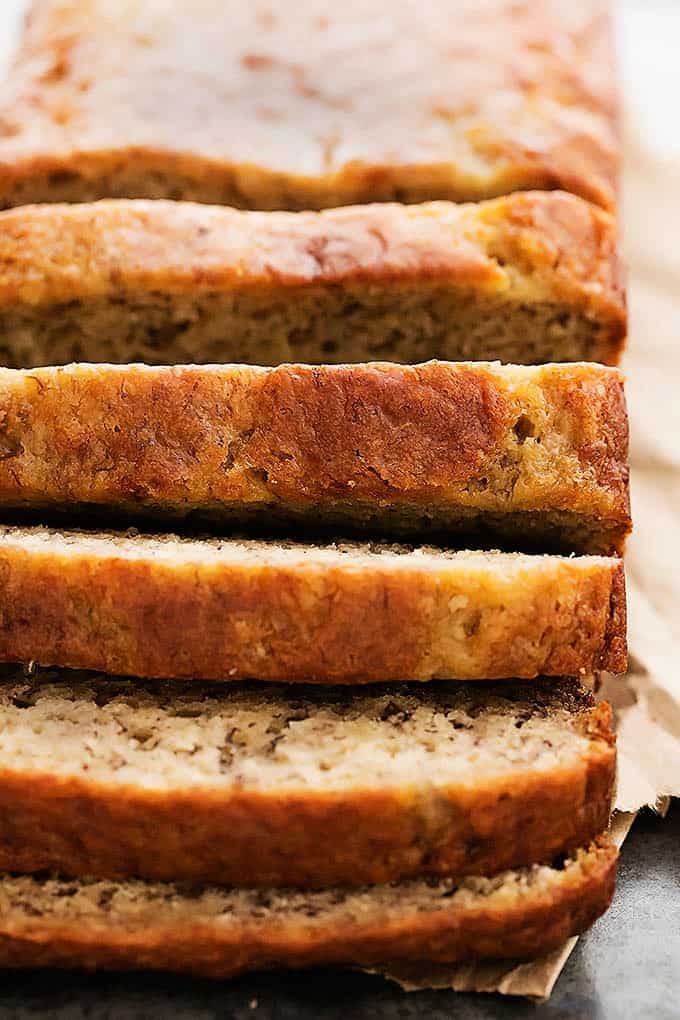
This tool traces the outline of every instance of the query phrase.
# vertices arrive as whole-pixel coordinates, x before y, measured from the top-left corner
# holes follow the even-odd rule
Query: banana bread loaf
[[[33,6],[23,44],[0,106],[0,203],[13,206],[38,201],[81,201],[103,197],[185,198],[246,208],[310,209],[372,201],[477,200],[519,190],[564,188],[610,209],[615,203],[619,147],[609,4],[601,0],[539,0],[520,4],[504,0],[429,0],[351,0],[330,6],[326,0],[268,0],[266,4],[215,0],[147,0],[143,3],[112,3],[108,0],[40,0]]]
[[[582,200],[560,192],[535,192],[462,207],[440,202],[422,206],[379,205],[331,210],[321,213],[255,213],[186,203],[114,201],[81,205],[31,206],[0,213],[0,363],[19,368],[82,361],[164,364],[241,362],[253,364],[361,362],[377,358],[412,363],[432,358],[506,361],[524,364],[589,360],[617,363],[627,330],[625,305],[613,217]]]
[[[413,367],[384,364],[348,366],[282,366],[273,370],[242,366],[161,367],[80,365],[22,372],[0,369],[0,513],[16,508],[46,514],[63,511],[71,526],[78,511],[90,525],[96,512],[110,524],[174,521],[219,531],[247,524],[271,532],[301,528],[304,534],[371,535],[543,551],[609,553],[621,550],[630,526],[627,454],[628,430],[622,380],[617,370],[586,364],[527,367],[435,362]]]
[[[339,887],[313,892],[278,889],[237,889],[128,882],[66,880],[9,876],[0,879],[0,965],[7,967],[70,967],[177,971],[205,977],[225,978],[247,970],[334,964],[377,966],[403,961],[451,962],[489,958],[527,958],[549,951],[590,925],[608,906],[614,891],[617,850],[605,836],[569,858],[489,877],[409,881],[350,890]]]
[[[225,680],[255,678],[260,680],[358,684],[389,680],[480,679],[589,674],[600,669],[621,673],[626,665],[626,624],[623,562],[613,557],[566,558],[479,552],[450,553],[422,548],[204,539],[27,529],[0,528],[0,660],[93,669],[135,676]]]

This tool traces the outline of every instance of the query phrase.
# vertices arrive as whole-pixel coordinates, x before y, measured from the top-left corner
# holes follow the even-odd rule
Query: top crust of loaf
[[[259,5],[209,1],[147,0],[142,4],[112,4],[99,0],[44,0],[34,5],[0,116],[0,200],[5,204],[118,196],[191,198],[247,208],[318,208],[377,200],[477,200],[518,190],[563,188],[610,209],[614,207],[619,150],[610,19],[604,0],[547,0],[519,5],[508,0],[458,0],[453,18],[450,4],[440,0],[423,5],[414,0],[353,0],[330,8],[325,0]]]
[[[204,512],[223,525],[234,518],[303,520],[308,530],[324,520],[340,535],[349,528],[369,533],[378,524],[382,535],[455,536],[485,533],[512,545],[595,553],[619,551],[630,527],[627,455],[628,430],[622,379],[617,370],[586,364],[521,367],[482,363],[432,363],[411,367],[387,364],[324,366],[286,365],[272,370],[239,366],[161,367],[74,365],[62,369],[0,370],[0,495],[5,506],[52,510],[86,504],[128,513],[137,510],[169,518]]]
[[[625,333],[625,304],[613,217],[582,200],[562,192],[531,192],[476,204],[431,203],[419,206],[377,205],[328,210],[321,213],[246,213],[231,209],[176,202],[108,201],[80,205],[28,206],[0,214],[0,308],[49,305],[96,297],[143,293],[186,294],[265,288],[283,292],[288,288],[436,281],[484,296],[499,295],[522,302],[560,301],[606,321],[619,342]]]

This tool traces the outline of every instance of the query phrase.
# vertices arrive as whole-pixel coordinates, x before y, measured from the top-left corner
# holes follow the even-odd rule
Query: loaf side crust
[[[4,509],[68,510],[100,508],[122,516],[204,517],[212,527],[256,520],[302,522],[307,530],[326,525],[339,536],[349,532],[456,539],[486,532],[484,540],[521,548],[524,541],[549,551],[608,553],[621,550],[630,527],[628,475],[628,423],[621,375],[616,370],[585,364],[522,367],[483,363],[430,363],[409,367],[384,363],[331,366],[285,365],[272,370],[238,366],[190,366],[168,367],[73,365],[62,369],[0,370],[0,495]]]
[[[0,890],[13,906],[0,912],[0,963],[6,967],[50,966],[95,969],[150,969],[176,971],[220,979],[249,970],[276,967],[307,967],[320,964],[381,965],[403,961],[453,962],[489,958],[528,958],[549,951],[587,927],[609,906],[614,890],[617,850],[605,836],[558,871],[506,880],[507,890],[445,898],[440,909],[419,910],[416,900],[386,914],[371,908],[371,892],[359,893],[360,913],[353,916],[351,893],[346,914],[331,907],[315,916],[314,894],[309,894],[297,917],[294,907],[285,912],[285,892],[265,897],[249,923],[229,918],[229,894],[222,896],[225,905],[201,919],[202,896],[186,901],[174,886],[96,883],[83,893],[99,905],[80,911],[66,902],[85,888],[78,883],[56,882],[42,884],[29,878],[5,879]],[[142,900],[142,909],[133,922],[121,923],[106,903],[118,897]],[[175,898],[176,914],[157,907],[166,891]],[[273,922],[267,916],[267,902],[284,913]]]
[[[476,679],[593,674],[602,668],[614,672],[625,670],[625,598],[622,561],[615,558],[574,558],[502,554],[388,553],[358,545],[310,547],[299,544],[180,541],[168,536],[127,538],[119,533],[56,532],[8,527],[0,531],[0,659],[99,670],[112,674],[215,680],[256,679],[287,682],[348,683],[437,678]],[[256,551],[254,557],[240,554],[242,549]]]
[[[519,190],[562,188],[610,209],[615,206],[620,144],[609,5],[601,0],[582,0],[568,5],[552,0],[520,6],[504,1],[458,3],[454,20],[444,0],[423,8],[412,0],[393,3],[387,16],[380,0],[347,3],[330,11],[324,0],[260,8],[212,1],[201,4],[161,0],[115,10],[103,0],[37,0],[0,111],[0,200],[5,205],[112,197],[182,198],[246,208],[310,209],[374,201],[479,200]]]
[[[451,743],[449,753],[461,755],[460,776],[450,781],[436,771],[396,782],[393,774],[361,775],[341,786],[312,779],[292,784],[260,777],[253,786],[238,778],[242,754],[290,762],[289,719],[305,718],[305,710],[285,710],[281,723],[266,729],[264,751],[229,711],[229,695],[223,695],[223,766],[195,782],[160,782],[159,767],[148,760],[148,784],[130,779],[129,744],[110,745],[110,762],[104,773],[78,770],[76,761],[65,772],[57,750],[41,761],[17,762],[5,737],[0,748],[0,870],[17,873],[45,872],[104,878],[142,877],[147,879],[311,888],[382,883],[422,874],[443,875],[494,874],[504,869],[545,862],[592,840],[608,823],[615,772],[615,750],[609,705],[597,705],[577,682],[546,682],[485,687],[471,699],[468,714],[480,711],[492,720],[499,699],[520,730],[531,717],[548,740],[554,740],[557,720],[544,724],[557,709],[569,739],[550,764],[510,758],[491,771],[464,773],[462,744]],[[29,728],[34,689],[44,692],[51,717],[62,713],[66,734],[70,717],[87,701],[105,705],[121,686],[110,679],[85,676],[85,690],[75,689],[72,703],[52,688],[56,674],[42,671],[32,681],[11,680],[0,687],[1,713],[16,742],[22,736],[14,730],[17,705]],[[398,732],[404,754],[414,738],[404,724],[413,710],[431,711],[433,721],[459,693],[448,684],[425,690],[414,685],[378,689],[378,718]],[[101,736],[114,717],[129,741],[135,741],[135,718],[141,740],[166,747],[170,739],[153,719],[148,700],[137,703],[131,691],[131,723],[114,710],[87,724]],[[194,683],[194,702],[186,684],[168,710],[201,719],[203,689]],[[366,713],[367,739],[378,745],[376,707],[370,702],[349,709]],[[315,716],[316,698],[307,710],[320,727],[332,727],[337,741],[349,731],[324,719],[324,700]],[[205,720],[193,740],[211,741],[209,725]],[[179,760],[192,740],[188,735],[178,745]],[[58,684],[70,680],[56,672]],[[267,697],[276,704],[276,691]]]

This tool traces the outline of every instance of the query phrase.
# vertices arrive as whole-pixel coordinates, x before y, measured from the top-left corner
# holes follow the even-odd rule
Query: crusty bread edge
[[[590,841],[608,825],[615,774],[615,749],[608,704],[603,703],[581,712],[574,727],[590,740],[580,759],[543,771],[511,769],[492,779],[424,789],[418,785],[382,790],[360,787],[347,792],[221,790],[208,788],[168,792],[77,777],[60,778],[45,773],[4,768],[0,773],[0,870],[21,873],[56,871],[66,875],[191,881],[241,885],[317,887],[382,883],[420,874],[493,874],[502,870],[550,860]]]
[[[476,534],[517,549],[523,541],[548,552],[618,552],[630,528],[627,414],[620,372],[584,363],[525,369],[484,363],[430,362],[412,367],[383,363],[327,366],[287,365],[263,371],[245,366],[156,368],[80,365],[27,372],[0,371],[0,493],[3,510],[79,512],[87,519],[97,507],[132,524],[135,515],[181,519],[188,515],[220,528],[260,523],[332,530],[335,534],[366,533],[460,538]],[[525,417],[539,414],[558,449],[546,456],[543,441],[540,472],[533,464],[539,446],[516,434]]]
[[[628,664],[627,643],[627,603],[625,569],[623,561],[620,561],[616,570],[612,571],[612,581],[610,593],[610,603],[609,614],[603,642],[603,651],[599,661],[599,670],[615,673],[625,673]]]
[[[378,204],[332,208],[319,212],[254,214],[229,208],[155,199],[108,199],[96,203],[25,205],[0,212],[0,258],[4,271],[0,284],[0,309],[44,309],[67,302],[105,296],[139,298],[144,294],[193,295],[272,289],[280,295],[343,286],[355,291],[358,284],[391,288],[398,303],[400,284],[442,284],[466,292],[492,296],[505,290],[518,301],[552,301],[601,324],[596,360],[615,364],[626,336],[625,288],[614,217],[571,193],[556,191],[515,192],[480,203],[429,202],[422,205]],[[12,262],[6,254],[21,244],[22,263]],[[222,237],[224,252],[222,263],[215,258]],[[505,265],[516,268],[519,282],[504,270]],[[263,240],[268,253],[264,260],[260,252]],[[311,270],[309,250],[316,252]]]
[[[103,911],[101,922],[90,926],[41,917],[14,919],[7,913],[0,918],[0,966],[17,968],[43,966],[96,969],[146,969],[167,970],[214,978],[226,978],[248,970],[276,967],[299,968],[322,964],[384,965],[401,960],[443,962],[490,958],[527,958],[553,949],[570,936],[580,933],[605,911],[613,896],[618,851],[607,837],[599,837],[578,871],[567,874],[551,889],[540,892],[531,886],[512,904],[409,913],[379,923],[343,921],[325,931],[299,923],[290,925],[224,925],[220,924],[170,925],[160,923],[135,929],[114,928]]]
[[[510,605],[502,576],[494,589],[494,575],[448,569],[444,558],[438,571],[419,568],[417,560],[394,568],[377,561],[355,566],[350,559],[312,569],[272,564],[250,566],[228,562],[170,564],[150,556],[131,561],[117,555],[115,545],[104,555],[25,547],[9,531],[0,545],[0,660],[79,668],[132,676],[228,681],[253,678],[272,681],[359,684],[373,682],[445,678],[467,680],[589,675],[603,668],[615,672],[625,668],[625,595],[622,562],[614,558],[596,562],[587,573],[569,559],[554,560],[553,569],[524,575],[522,598]]]

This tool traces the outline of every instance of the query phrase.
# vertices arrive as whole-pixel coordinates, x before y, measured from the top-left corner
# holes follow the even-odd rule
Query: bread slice
[[[614,890],[617,850],[605,836],[552,866],[534,866],[488,878],[422,880],[350,890],[339,888],[317,891],[223,889],[213,886],[186,889],[177,885],[6,877],[0,880],[0,965],[7,967],[84,967],[88,969],[149,969],[184,972],[203,977],[224,978],[252,969],[338,964],[377,966],[421,959],[443,963],[492,958],[529,958],[553,949],[570,936],[580,933],[608,908]]]
[[[245,679],[346,683],[435,678],[478,679],[624,671],[626,662],[624,573],[622,561],[609,557],[566,558],[478,552],[447,553],[436,549],[354,544],[324,546],[259,540],[182,539],[175,536],[2,527],[0,535],[0,661],[27,661],[139,676],[218,680]]]
[[[112,201],[93,204],[24,207],[0,214],[0,359],[9,367],[31,367],[85,360],[94,362],[203,363],[361,362],[377,358],[410,363],[432,358],[537,363],[588,360],[617,363],[625,339],[626,316],[614,221],[608,214],[569,194],[537,192],[471,205],[432,204],[421,206],[381,205],[330,210],[323,213],[251,213],[187,203]]]
[[[80,365],[23,372],[0,369],[0,504],[5,515],[11,507],[66,513],[70,525],[79,509],[89,525],[97,508],[110,523],[189,519],[212,530],[244,525],[287,531],[297,522],[304,534],[415,536],[417,540],[568,552],[607,553],[621,550],[630,526],[627,455],[628,427],[621,375],[616,370],[588,364],[529,367],[433,362],[413,367],[385,364],[315,367],[288,364],[271,370],[244,366],[165,367]]]
[[[330,6],[326,0],[272,0],[266,5],[208,0],[150,0],[112,4],[110,0],[41,0],[33,6],[26,34],[0,107],[0,202],[8,206],[38,201],[80,201],[104,197],[188,198],[245,208],[309,209],[371,201],[476,200],[518,190],[563,188],[611,209],[614,205],[620,146],[609,6],[602,0],[551,1],[518,4],[500,0],[457,0],[454,16],[448,0],[420,4],[413,0],[360,0]]]
[[[356,689],[292,687],[261,684],[222,686],[195,683],[124,681],[95,675],[42,670],[27,680],[17,667],[4,668],[0,689],[0,870],[25,873],[47,870],[69,875],[312,887],[383,882],[419,874],[492,874],[505,868],[547,861],[594,838],[608,823],[615,766],[615,751],[608,704],[594,705],[592,695],[575,680],[516,682],[509,684],[405,684]]]

